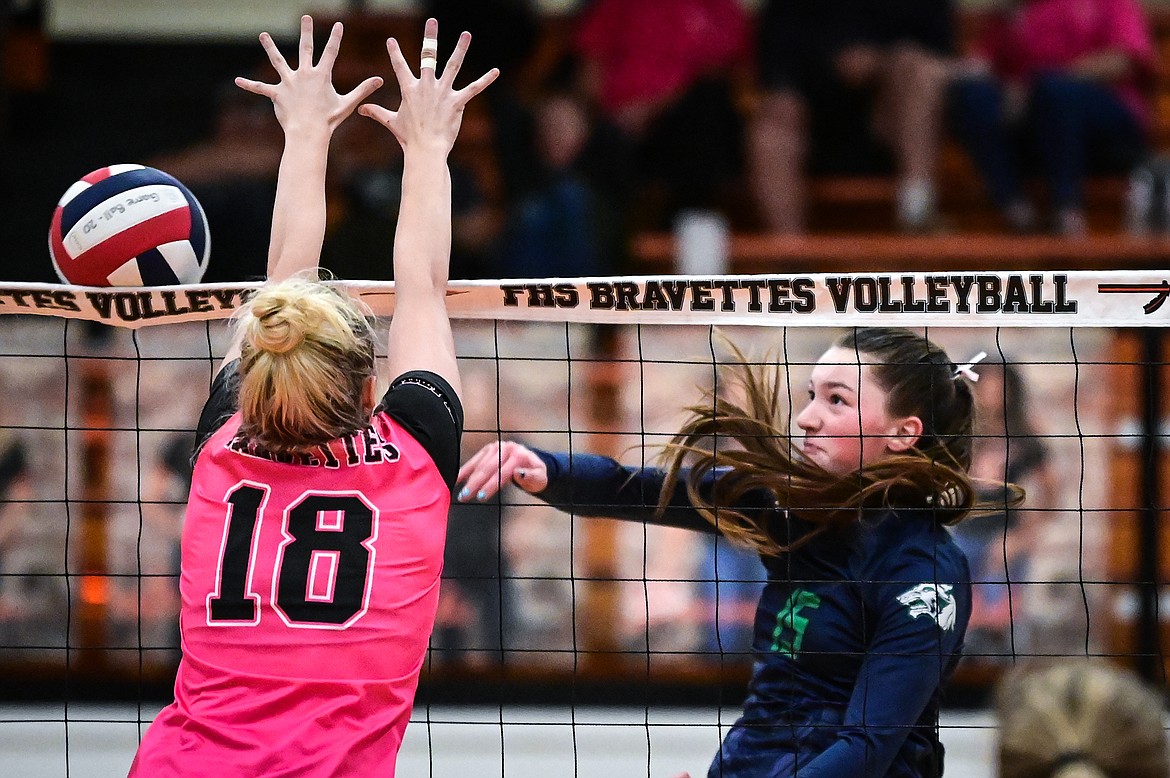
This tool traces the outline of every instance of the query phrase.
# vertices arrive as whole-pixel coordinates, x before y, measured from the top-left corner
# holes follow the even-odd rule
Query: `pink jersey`
[[[1008,80],[1026,81],[1047,70],[1061,70],[1088,56],[1109,50],[1124,52],[1132,60],[1133,70],[1127,77],[1110,85],[1143,126],[1149,126],[1150,110],[1143,88],[1157,69],[1157,57],[1149,25],[1141,6],[1133,0],[1029,0],[1012,13],[1003,15],[990,25],[979,45],[983,55],[989,59],[999,76]]]
[[[598,0],[583,13],[576,36],[576,47],[581,56],[598,67],[601,80],[599,98],[603,108],[612,115],[635,103],[679,96],[705,73],[731,66],[747,57],[749,50],[749,19],[741,5],[733,0]]]
[[[131,776],[241,776],[393,776],[436,612],[450,492],[449,482],[427,449],[385,410],[379,411],[368,428],[294,460],[275,461],[238,434],[240,415],[234,414],[207,439],[196,462],[182,541],[182,656],[173,704],[164,709],[148,730],[131,771]],[[457,412],[443,422],[458,442]]]

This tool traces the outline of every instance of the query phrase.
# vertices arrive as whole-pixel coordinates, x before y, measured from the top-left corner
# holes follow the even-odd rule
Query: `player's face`
[[[812,372],[808,387],[808,403],[797,417],[796,424],[804,434],[801,449],[804,456],[829,472],[844,475],[876,461],[900,445],[893,439],[904,429],[900,419],[891,418],[886,409],[887,394],[878,384],[863,353],[860,360],[855,350],[833,347],[822,356]]]

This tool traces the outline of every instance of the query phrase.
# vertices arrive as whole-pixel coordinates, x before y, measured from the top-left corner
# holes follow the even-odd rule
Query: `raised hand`
[[[456,482],[463,485],[457,496],[460,503],[471,500],[482,501],[488,499],[498,492],[502,485],[510,482],[531,493],[540,492],[548,486],[547,466],[537,454],[523,445],[510,441],[488,444],[470,458],[461,468]]]
[[[433,18],[426,21],[419,77],[415,77],[405,59],[397,41],[393,38],[387,39],[387,48],[402,97],[400,107],[395,112],[374,104],[363,104],[358,112],[379,122],[391,131],[405,150],[418,146],[435,146],[445,153],[450,151],[459,130],[465,106],[499,76],[499,70],[494,68],[464,88],[457,90],[453,87],[471,40],[471,33],[463,32],[441,75],[436,72],[438,22]]]
[[[280,79],[275,85],[243,78],[234,79],[237,86],[272,100],[277,118],[285,132],[324,126],[330,133],[384,82],[380,77],[370,77],[345,95],[338,94],[332,83],[332,69],[337,58],[344,29],[340,22],[335,23],[317,64],[313,64],[314,51],[312,18],[306,15],[301,18],[299,50],[297,68],[291,68],[267,32],[260,34],[260,41]]]

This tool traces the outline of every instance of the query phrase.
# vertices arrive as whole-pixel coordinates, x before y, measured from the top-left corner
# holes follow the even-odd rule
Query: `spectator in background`
[[[707,659],[722,662],[750,661],[757,606],[768,576],[759,556],[717,535],[700,538],[698,562],[695,572],[695,603],[692,609],[694,619],[699,626],[697,650],[703,652]],[[713,398],[719,397],[743,408],[748,401],[733,373],[724,366],[720,366],[708,391]],[[737,449],[735,441],[726,437],[712,436],[703,440],[701,445],[720,451]]]
[[[11,428],[0,428],[0,646],[7,648],[64,646],[68,644],[67,630],[62,629],[61,616],[70,606],[66,578],[61,571],[61,561],[54,561],[53,554],[45,549],[40,541],[55,534],[46,535],[46,525],[52,525],[59,516],[54,505],[42,498],[46,473],[34,471],[37,443]]]
[[[177,432],[170,435],[161,445],[154,462],[143,481],[140,511],[143,528],[151,524],[149,536],[152,543],[165,542],[169,547],[165,552],[165,575],[152,574],[143,578],[139,585],[141,593],[135,592],[136,598],[143,596],[137,619],[146,620],[147,609],[153,621],[162,623],[166,638],[166,647],[174,650],[173,661],[178,663],[181,644],[178,617],[180,604],[179,583],[180,559],[180,543],[186,498],[190,491],[193,471],[192,454],[196,442],[194,433]]]
[[[512,568],[502,548],[502,508],[498,499],[487,503],[471,505],[452,502],[449,521],[437,615],[430,643],[431,658],[441,663],[457,663],[477,666],[502,664],[508,644],[506,637],[513,633]]]
[[[703,539],[697,574],[697,607],[701,609],[699,622],[702,626],[698,649],[715,661],[750,662],[756,610],[768,575],[758,556],[718,536]]]
[[[531,114],[518,95],[518,77],[537,42],[538,21],[531,0],[427,0],[422,5],[423,16],[439,20],[441,48],[454,47],[458,31],[469,30],[475,35],[475,45],[469,49],[464,74],[484,65],[484,72],[498,66],[502,74],[490,91],[468,106],[459,136],[448,160],[452,185],[452,241],[450,275],[452,279],[498,278],[502,203],[512,202],[533,187],[533,134]],[[401,193],[402,153],[397,143],[373,126],[351,122],[339,126],[331,152],[330,207],[331,220],[322,251],[321,265],[341,279],[391,281],[393,245],[385,237],[394,235]]]
[[[333,171],[329,183],[330,213],[341,214],[331,220],[322,249],[321,265],[340,279],[381,281],[392,280],[393,241],[386,238],[394,235],[401,195],[403,157],[401,149],[392,137],[371,123],[348,122],[336,130],[330,161]],[[497,273],[496,242],[498,238],[498,223],[475,175],[459,163],[454,152],[449,161],[452,189],[452,226],[451,279],[495,277]]]
[[[1020,157],[1034,157],[1047,180],[1056,233],[1076,236],[1086,232],[1082,190],[1086,169],[1123,170],[1138,162],[1144,148],[1151,118],[1143,88],[1158,67],[1150,29],[1140,5],[1134,0],[1019,0],[1002,11],[988,27],[964,76],[953,85],[954,130],[970,155],[1010,230],[1029,232],[1036,228],[1037,214],[1023,188]]]
[[[485,95],[483,103],[469,106],[472,112],[485,111],[490,127],[490,147],[498,168],[502,198],[511,203],[529,191],[535,183],[532,160],[535,134],[532,114],[520,95],[522,75],[538,44],[540,29],[538,14],[533,0],[426,0],[422,4],[424,14],[439,21],[442,46],[454,46],[456,33],[462,30],[472,31],[476,45],[469,50],[465,73],[486,72],[493,67],[499,67],[501,77]],[[475,127],[468,127],[465,119],[460,146],[468,146]],[[460,277],[453,266],[452,278]],[[458,146],[452,156],[459,158]]]
[[[499,665],[504,661],[504,651],[516,645],[509,638],[515,634],[515,571],[503,545],[504,526],[509,519],[498,496],[493,500],[474,504],[451,501],[436,619],[430,642],[430,660],[436,664],[460,664],[472,666]],[[464,420],[463,451],[472,451],[496,437],[500,424],[494,373],[473,362],[460,374],[464,385]]]
[[[1022,588],[1012,587],[1011,583],[1031,580],[1033,550],[1043,547],[1038,534],[1056,506],[1057,485],[1047,447],[1038,432],[1025,378],[1017,365],[1010,360],[981,362],[978,367],[979,381],[974,385],[976,429],[973,445],[971,470],[984,505],[1004,506],[1002,510],[983,513],[949,529],[968,559],[972,575],[972,615],[968,630],[966,656],[1007,659],[1030,650],[1030,635],[1020,617],[1025,610],[1021,605]],[[1009,508],[1008,483],[1023,486],[1027,494],[1026,507]]]
[[[21,605],[13,600],[6,584],[4,557],[12,545],[13,539],[19,536],[26,515],[20,504],[26,503],[32,499],[27,447],[23,441],[8,430],[0,429],[0,621],[18,615]]]
[[[741,171],[741,124],[733,96],[732,79],[736,66],[748,61],[748,17],[737,0],[597,0],[583,11],[575,36],[575,48],[580,61],[582,87],[605,118],[617,126],[632,153],[634,185],[640,194],[662,204],[661,213],[650,213],[645,217],[653,226],[663,227],[680,208],[712,209]]]
[[[759,80],[763,93],[750,128],[748,142],[754,188],[764,222],[771,231],[799,234],[805,227],[804,173],[806,168],[839,172],[865,172],[879,166],[885,151],[892,152],[898,178],[896,201],[898,222],[903,229],[919,232],[932,226],[935,216],[935,170],[950,57],[953,51],[953,8],[949,0],[766,0],[759,17]]]
[[[513,204],[502,255],[502,276],[517,278],[565,277],[605,275],[610,265],[603,225],[613,221],[602,216],[604,204],[577,165],[592,132],[585,106],[572,94],[555,94],[544,99],[538,108],[536,169],[540,178],[530,192]]]
[[[1002,778],[1166,778],[1170,773],[1165,732],[1162,725],[1163,705],[1161,697],[1131,673],[1113,667],[1100,660],[1078,659],[1039,669],[1033,668],[1014,671],[1001,682],[997,696],[999,730],[998,775]]]

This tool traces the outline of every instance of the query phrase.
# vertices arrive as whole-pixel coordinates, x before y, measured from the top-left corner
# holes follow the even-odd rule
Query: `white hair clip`
[[[981,351],[966,363],[957,367],[953,377],[957,379],[961,376],[973,382],[978,382],[980,376],[974,371],[973,367],[988,356],[987,352]]]

